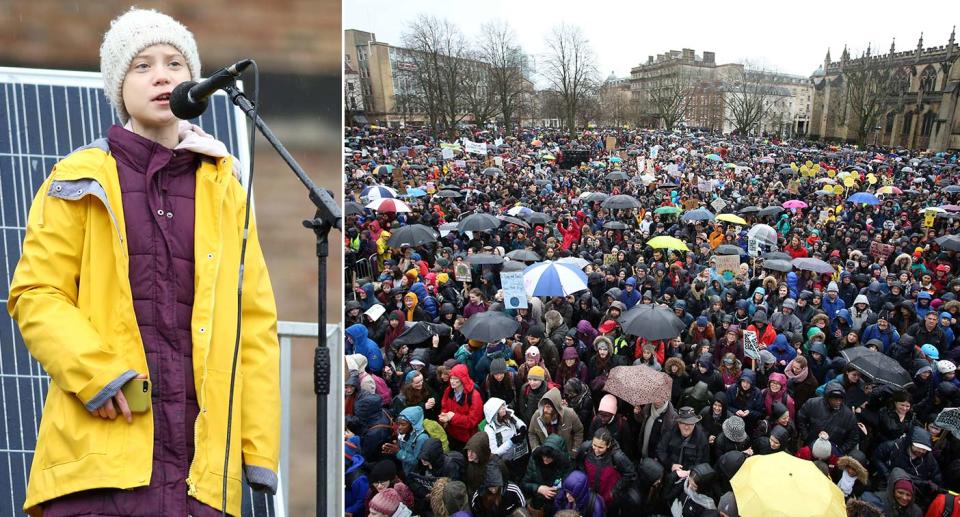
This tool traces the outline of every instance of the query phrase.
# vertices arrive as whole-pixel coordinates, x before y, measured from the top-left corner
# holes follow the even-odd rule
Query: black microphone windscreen
[[[190,89],[198,83],[192,81],[185,81],[176,86],[171,93],[170,102],[170,108],[173,114],[178,118],[184,120],[190,120],[198,117],[204,113],[208,105],[208,100],[204,99],[197,101],[190,98]]]

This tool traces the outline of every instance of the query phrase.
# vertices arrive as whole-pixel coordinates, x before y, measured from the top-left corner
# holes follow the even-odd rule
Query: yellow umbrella
[[[716,220],[729,222],[734,224],[743,225],[748,225],[747,221],[737,215],[733,214],[721,213],[723,214],[718,214],[715,218]]]
[[[806,516],[831,517],[845,517],[847,514],[843,495],[839,488],[810,461],[800,459],[783,452],[767,455],[755,455],[748,458],[731,481],[740,515],[744,517],[802,517]]]
[[[676,238],[668,236],[657,236],[647,241],[647,245],[653,248],[661,248],[685,251],[689,251],[689,249],[684,242]]]

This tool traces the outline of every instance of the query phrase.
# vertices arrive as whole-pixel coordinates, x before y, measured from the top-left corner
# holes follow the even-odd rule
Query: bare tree
[[[490,67],[485,63],[478,60],[472,60],[464,67],[463,82],[463,105],[465,110],[474,115],[474,123],[479,126],[483,126],[497,114],[499,104]]]
[[[894,72],[884,67],[877,61],[869,61],[854,69],[845,72],[844,99],[847,109],[849,126],[855,133],[855,137],[859,145],[864,145],[869,134],[876,127],[887,104],[898,92],[898,81]]]
[[[543,61],[543,75],[550,85],[551,89],[559,94],[563,112],[563,123],[571,134],[576,130],[577,118],[580,113],[581,105],[596,84],[597,71],[594,56],[588,41],[583,35],[579,27],[561,24],[552,29],[546,40],[547,52]]]
[[[782,96],[776,87],[769,83],[769,74],[764,71],[751,70],[745,66],[734,74],[732,80],[726,82],[724,99],[727,120],[732,123],[737,133],[748,134],[757,131],[768,118],[774,105]]]
[[[631,118],[630,107],[629,91],[613,85],[605,83],[601,88],[598,98],[599,106],[599,119],[605,124],[611,126],[621,126]]]
[[[502,21],[495,21],[481,25],[481,35],[479,41],[479,57],[489,65],[489,85],[498,102],[498,110],[503,119],[504,126],[507,130],[511,129],[514,123],[515,114],[521,101],[522,91],[524,58],[520,47],[516,42],[515,33],[507,23]]]
[[[675,73],[661,78],[649,85],[642,101],[640,109],[650,116],[661,120],[666,130],[671,131],[677,124],[685,119],[694,87],[694,82],[692,78],[681,70]]]
[[[442,129],[453,133],[457,125],[466,115],[463,103],[463,82],[468,61],[467,56],[468,50],[467,43],[460,30],[448,21],[429,16],[421,15],[409,25],[402,37],[403,43],[409,51],[409,58],[413,65],[408,73],[408,77],[419,98],[419,105],[427,115],[431,126],[435,133]]]

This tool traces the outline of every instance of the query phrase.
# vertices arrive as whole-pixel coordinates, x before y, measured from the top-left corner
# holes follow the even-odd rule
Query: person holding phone
[[[19,326],[26,346],[51,377],[23,510],[48,517],[84,515],[174,516],[211,516],[220,514],[232,363],[238,322],[237,291],[246,196],[225,145],[170,112],[170,92],[182,82],[201,78],[200,59],[194,38],[186,27],[161,12],[133,8],[113,21],[99,50],[105,91],[120,120],[106,135],[59,161],[38,191],[30,209],[22,255],[11,282],[8,310]],[[234,390],[226,512],[236,515],[241,511],[241,476],[257,489],[276,491],[280,428],[279,359],[275,301],[254,221],[250,222],[243,280],[241,343]]]

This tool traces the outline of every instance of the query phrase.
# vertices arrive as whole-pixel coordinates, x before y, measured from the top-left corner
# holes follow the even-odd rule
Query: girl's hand
[[[121,389],[115,396],[108,400],[98,408],[90,411],[91,415],[106,419],[113,420],[118,416],[118,408],[120,413],[128,423],[132,423],[132,413]],[[139,374],[134,379],[147,379],[147,374]]]

